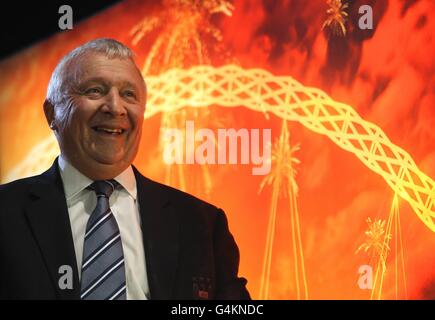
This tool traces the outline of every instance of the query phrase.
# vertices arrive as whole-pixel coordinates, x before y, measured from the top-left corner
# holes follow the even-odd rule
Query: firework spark
[[[272,200],[267,233],[266,246],[263,263],[263,269],[261,278],[260,299],[269,299],[270,277],[273,245],[275,237],[275,230],[277,217],[278,199],[280,195],[289,199],[289,209],[291,225],[291,237],[296,293],[298,301],[302,298],[308,299],[308,290],[305,271],[305,265],[301,237],[298,208],[296,199],[298,191],[298,187],[296,181],[296,165],[301,163],[293,154],[299,150],[299,144],[291,147],[290,140],[290,134],[287,126],[287,122],[283,121],[281,133],[278,139],[274,144],[272,151],[272,171],[263,180],[260,186],[260,191],[267,185],[272,185]]]
[[[211,15],[220,13],[231,17],[234,7],[230,1],[226,0],[163,0],[164,9],[160,15],[150,18],[146,17],[130,31],[133,45],[137,45],[140,41],[146,41],[148,36],[157,35],[151,46],[143,67],[142,72],[145,76],[160,74],[170,68],[186,68],[194,65],[211,64],[211,49],[215,53],[214,56],[224,57],[225,62],[230,62],[229,53],[222,47],[222,32],[210,22]],[[187,186],[193,186],[197,191],[202,190],[206,196],[210,195],[212,187],[211,178],[208,166],[202,165],[187,177],[182,166],[167,166],[165,176],[165,183],[178,187],[187,192]],[[219,127],[220,123],[218,118],[210,115],[210,110],[203,110],[184,108],[183,110],[163,113],[161,124],[161,133],[170,128],[182,128],[187,120],[193,120],[203,124],[207,123],[209,127]],[[162,134],[160,140],[160,149],[164,149],[166,143]]]
[[[366,237],[366,241],[357,248],[356,253],[360,252],[362,250],[371,256],[379,258],[382,264],[383,270],[387,269],[386,268],[386,257],[385,250],[389,251],[390,249],[386,240],[391,240],[391,234],[385,234],[385,220],[375,219],[374,221],[369,217],[366,221],[368,225],[368,228],[365,232]]]
[[[344,10],[348,8],[348,3],[344,3],[340,0],[326,0],[329,7],[326,12],[327,13],[327,17],[325,21],[322,26],[322,30],[326,28],[330,29],[333,35],[341,36],[346,36],[346,30],[345,23],[348,17],[348,13]]]
[[[278,181],[278,187],[281,191],[283,196],[286,197],[291,192],[298,193],[298,187],[295,179],[297,172],[295,165],[300,164],[300,160],[293,155],[301,148],[299,143],[293,146],[290,145],[290,134],[286,125],[285,125],[281,135],[275,143],[272,149],[272,167],[271,171],[263,180],[260,186],[260,192],[266,185],[270,185],[277,181]]]
[[[160,14],[151,18],[146,17],[131,29],[129,33],[132,38],[133,45],[137,45],[141,40],[145,41],[147,36],[157,32],[158,36],[151,46],[142,71],[145,75],[158,74],[171,68],[176,67],[189,67],[193,65],[204,64],[210,63],[210,48],[225,56],[229,56],[228,52],[224,49],[221,43],[222,39],[222,32],[210,22],[211,15],[221,13],[231,17],[234,6],[228,0],[207,0],[203,1],[193,0],[166,0],[163,2],[165,9]],[[209,43],[209,45],[204,45],[204,43]]]

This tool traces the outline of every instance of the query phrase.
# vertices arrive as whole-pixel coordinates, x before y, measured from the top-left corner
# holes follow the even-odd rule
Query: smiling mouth
[[[111,128],[96,126],[97,127],[92,127],[92,128],[94,131],[108,134],[113,135],[119,135],[123,134],[126,130],[121,128]]]

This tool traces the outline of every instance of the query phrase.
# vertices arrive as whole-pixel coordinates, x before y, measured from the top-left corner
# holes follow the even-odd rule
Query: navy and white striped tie
[[[119,184],[114,180],[106,180],[104,181],[95,181],[89,188],[95,191],[97,198],[97,204],[87,223],[83,251],[83,257],[81,279],[81,299],[86,300],[126,300],[126,283],[123,251],[122,246],[119,228],[115,218],[110,208],[109,202],[109,198],[112,193]]]

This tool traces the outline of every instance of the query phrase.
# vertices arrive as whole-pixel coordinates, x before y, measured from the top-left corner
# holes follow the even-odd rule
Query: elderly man
[[[223,211],[192,196],[145,178],[131,164],[137,152],[141,136],[146,100],[146,86],[129,49],[119,42],[109,39],[97,39],[78,47],[63,58],[54,70],[48,88],[44,111],[49,125],[57,138],[61,153],[50,169],[42,174],[0,186],[0,299],[238,299],[249,299],[245,279],[238,277],[239,251],[231,234]]]

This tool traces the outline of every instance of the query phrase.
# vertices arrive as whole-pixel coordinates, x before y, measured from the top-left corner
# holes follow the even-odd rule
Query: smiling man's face
[[[49,106],[44,105],[48,121],[54,126],[62,154],[74,167],[93,180],[111,179],[115,177],[127,168],[135,158],[140,141],[146,97],[145,87],[141,76],[133,61],[129,59],[110,59],[99,53],[88,53],[75,62],[67,71],[77,74],[77,80],[72,84],[67,105],[63,107],[55,106],[52,113]]]

